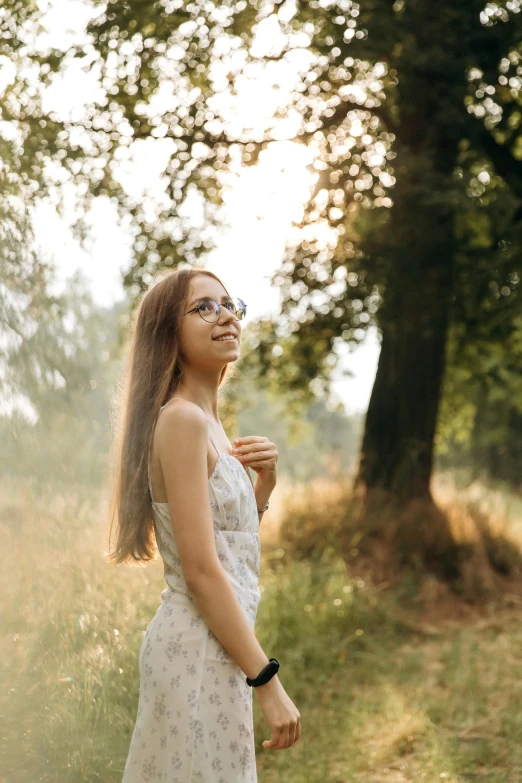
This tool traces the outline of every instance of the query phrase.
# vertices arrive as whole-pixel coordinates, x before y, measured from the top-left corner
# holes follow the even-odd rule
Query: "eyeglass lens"
[[[205,320],[210,322],[214,322],[218,320],[220,315],[220,306],[213,300],[207,300],[198,305],[198,310],[201,317]],[[235,299],[231,299],[221,305],[221,306],[226,308],[233,312],[235,316],[238,320],[242,320],[245,316],[246,312],[246,305],[242,299],[237,298]]]

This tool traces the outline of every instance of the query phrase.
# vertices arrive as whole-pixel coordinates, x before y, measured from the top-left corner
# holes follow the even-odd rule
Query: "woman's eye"
[[[234,303],[231,301],[225,303],[225,307],[230,310],[233,311],[235,311]]]
[[[210,311],[210,310],[212,307],[212,305],[208,302],[207,302],[200,303],[199,308],[199,309],[204,311],[205,312]]]

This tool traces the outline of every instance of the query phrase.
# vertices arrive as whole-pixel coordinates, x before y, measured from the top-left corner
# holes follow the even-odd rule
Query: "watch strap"
[[[251,678],[247,677],[246,680],[247,684],[252,687],[257,687],[266,683],[278,672],[280,665],[276,658],[270,658],[268,663],[255,678]]]

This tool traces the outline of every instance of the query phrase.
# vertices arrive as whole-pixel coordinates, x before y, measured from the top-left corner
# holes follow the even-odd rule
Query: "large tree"
[[[368,489],[381,488],[402,499],[429,497],[434,442],[450,326],[473,334],[474,317],[486,322],[495,311],[505,318],[520,312],[518,257],[507,244],[518,232],[520,182],[516,130],[520,121],[518,77],[520,34],[517,4],[509,4],[510,11],[478,2],[377,2],[307,3],[297,18],[314,26],[312,46],[322,57],[323,67],[312,70],[316,110],[307,120],[317,126],[301,135],[322,145],[323,166],[315,194],[323,196],[320,210],[312,200],[308,222],[321,216],[339,221],[344,230],[334,250],[315,252],[306,241],[294,250],[279,279],[289,290],[283,309],[296,309],[294,288],[299,285],[300,303],[314,291],[325,291],[348,270],[348,286],[331,298],[327,312],[296,329],[306,340],[296,342],[297,351],[316,330],[322,339],[349,338],[351,330],[376,321],[382,336],[381,355],[367,415],[359,479]],[[391,176],[394,188],[383,195]],[[346,221],[355,204],[354,221]]]
[[[96,192],[122,194],[114,176],[114,148],[145,137],[169,138],[173,140],[164,183],[169,200],[155,226],[147,222],[139,205],[126,200],[142,231],[136,239],[136,263],[127,280],[139,281],[158,265],[196,258],[207,242],[190,234],[179,215],[179,205],[193,186],[202,190],[210,217],[219,197],[219,175],[235,146],[250,163],[270,138],[268,129],[260,142],[244,133],[234,139],[215,97],[252,59],[243,46],[254,20],[274,14],[285,36],[279,51],[270,57],[281,60],[305,44],[313,59],[296,84],[294,106],[303,118],[297,139],[315,148],[318,178],[304,221],[307,226],[327,222],[336,241],[332,244],[306,238],[291,251],[277,278],[287,293],[282,310],[292,321],[289,332],[298,336],[291,354],[304,373],[294,381],[308,380],[312,363],[316,372],[338,339],[358,342],[369,325],[377,324],[382,335],[382,351],[368,414],[361,463],[361,479],[368,487],[381,486],[406,497],[428,495],[438,408],[445,363],[445,346],[454,301],[468,292],[459,283],[466,264],[475,264],[469,230],[461,230],[462,221],[491,222],[495,215],[495,189],[505,184],[513,193],[503,231],[509,231],[511,218],[518,220],[517,203],[520,187],[516,147],[518,121],[518,3],[446,2],[363,2],[317,0],[295,5],[293,13],[286,4],[168,3],[119,4],[107,6],[89,27],[96,53],[89,57],[100,68],[110,96],[103,111],[94,107],[85,125],[107,165],[99,165]],[[480,274],[495,279],[498,261],[499,226],[490,227],[482,257],[492,261]],[[503,263],[499,288],[516,290],[515,258]]]
[[[295,69],[295,90],[278,115],[301,118],[296,140],[313,150],[317,179],[304,215],[301,239],[291,246],[275,280],[283,288],[283,312],[277,325],[259,324],[259,358],[303,397],[310,392],[310,380],[327,380],[333,364],[331,360],[337,341],[359,343],[372,325],[380,331],[382,347],[362,445],[359,482],[370,493],[382,490],[401,500],[429,498],[434,441],[450,334],[473,341],[478,323],[493,317],[516,318],[520,307],[517,250],[522,180],[519,156],[520,98],[520,0],[486,3],[470,0],[369,0],[365,2],[314,0],[304,3],[175,1],[97,4],[86,42],[68,51],[65,61],[79,58],[84,68],[100,74],[103,96],[88,107],[84,119],[62,119],[58,141],[63,164],[75,179],[88,182],[90,195],[109,195],[133,218],[135,227],[135,263],[125,282],[143,288],[156,268],[195,260],[212,244],[211,232],[190,225],[182,206],[198,191],[207,226],[217,219],[223,175],[238,155],[246,163],[254,163],[272,137],[271,130],[236,129],[227,110],[239,76],[274,59]],[[164,200],[152,211],[122,188],[118,174],[119,164],[138,140],[165,142]],[[275,21],[281,32],[268,55],[257,58],[248,47],[256,22]],[[58,55],[49,51],[47,61],[55,63]]]

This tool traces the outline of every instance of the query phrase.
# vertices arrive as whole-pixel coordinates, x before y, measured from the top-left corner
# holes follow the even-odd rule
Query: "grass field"
[[[266,527],[261,578],[262,599],[255,630],[265,652],[281,661],[280,679],[302,715],[302,739],[287,751],[266,751],[260,743],[271,736],[254,696],[258,776],[260,783],[415,783],[456,782],[519,783],[522,779],[522,611],[516,597],[471,607],[447,597],[443,611],[415,595],[415,586],[405,577],[394,591],[377,588],[350,574],[334,549],[328,546],[316,563],[287,560],[273,520]],[[2,575],[2,714],[5,718],[0,783],[80,783],[121,781],[138,702],[138,651],[146,627],[159,604],[164,583],[160,562],[144,567],[108,566],[103,555],[107,547],[103,497],[95,504],[73,491],[69,496],[39,493],[6,482],[0,502],[0,523],[5,545]]]

